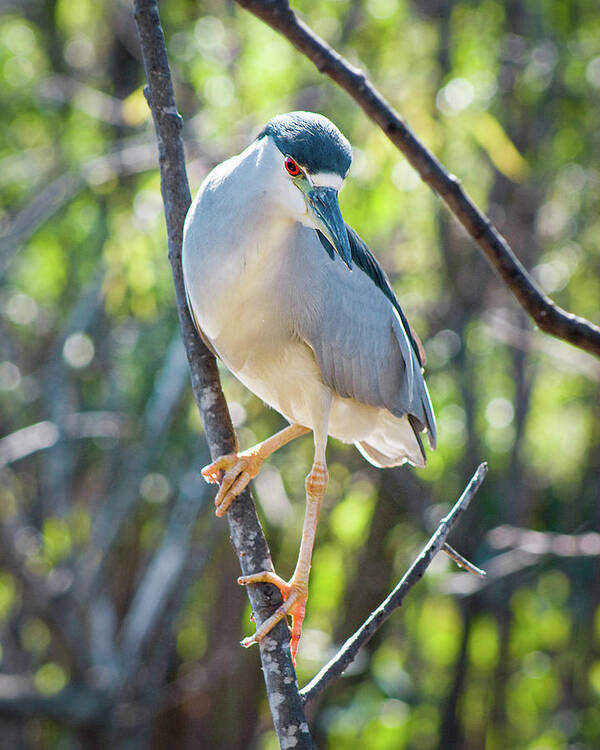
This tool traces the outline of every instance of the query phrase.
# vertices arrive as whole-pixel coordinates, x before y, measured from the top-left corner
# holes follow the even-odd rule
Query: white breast
[[[280,287],[290,246],[289,237],[295,222],[273,204],[273,196],[279,197],[268,182],[257,178],[263,168],[256,165],[274,156],[265,152],[265,147],[255,143],[240,155],[218,166],[205,180],[187,216],[184,232],[183,255],[183,271],[187,293],[198,324],[228,367],[265,400],[274,402],[257,388],[270,371],[276,371],[279,364],[271,360],[280,357],[293,338],[289,317],[279,295],[272,293]]]

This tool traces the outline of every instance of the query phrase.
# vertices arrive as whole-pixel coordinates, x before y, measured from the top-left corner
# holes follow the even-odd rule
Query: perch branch
[[[444,546],[447,536],[467,509],[470,502],[482,483],[487,473],[487,463],[481,463],[460,497],[451,510],[440,522],[435,532],[399,583],[380,606],[375,609],[359,629],[349,638],[330,662],[299,692],[306,703],[314,699],[332,682],[341,676],[344,670],[352,663],[361,647],[367,643],[374,634],[402,603],[407,593],[421,578],[436,555]]]
[[[162,190],[168,234],[169,258],[173,271],[178,315],[190,368],[193,392],[200,411],[212,458],[231,452],[237,448],[235,435],[220,383],[215,360],[196,332],[187,308],[181,262],[181,248],[184,222],[190,201],[181,134],[182,120],[176,109],[163,32],[161,27],[156,0],[135,0],[134,9],[148,84],[147,95],[157,135]],[[304,714],[289,650],[289,635],[287,623],[283,621],[260,644],[260,652],[267,693],[276,731],[281,745],[301,750],[314,747]],[[244,576],[272,566],[269,550],[250,493],[245,490],[227,514],[232,539]],[[246,588],[258,626],[281,604],[280,594],[273,586],[263,585]]]
[[[438,160],[425,146],[367,78],[363,71],[354,67],[313,32],[305,23],[298,19],[287,0],[235,0],[239,5],[245,8],[283,35],[323,73],[333,80],[350,95],[402,153],[434,192],[438,194],[475,241],[520,304],[542,330],[600,357],[600,327],[559,307],[535,284],[505,239],[466,193],[457,177],[449,173]]]

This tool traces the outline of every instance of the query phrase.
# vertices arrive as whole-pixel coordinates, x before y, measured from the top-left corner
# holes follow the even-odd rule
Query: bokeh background
[[[276,746],[256,649],[242,650],[237,642],[254,629],[224,522],[213,519],[212,493],[198,473],[208,457],[189,383],[174,308],[152,126],[142,91],[143,72],[130,3],[118,0],[1,0],[0,5],[0,491],[0,746],[8,748],[196,748],[273,750]],[[169,0],[161,8],[194,191],[212,165],[243,148],[273,114],[295,109],[318,110],[333,119],[354,145],[354,164],[341,196],[342,212],[377,254],[428,354],[427,379],[439,421],[439,447],[425,469],[375,470],[355,450],[329,442],[330,483],[315,550],[308,610],[298,661],[299,683],[305,683],[393,587],[481,460],[489,461],[489,477],[450,542],[489,573],[482,583],[441,556],[352,667],[308,712],[320,749],[593,750],[600,747],[600,362],[536,331],[459,226],[374,124],[281,38],[232,2]],[[293,4],[316,31],[360,66],[493,219],[541,286],[566,308],[600,323],[600,15],[595,1],[468,0],[300,0]],[[305,436],[273,456],[254,485],[278,573],[288,577],[295,563],[304,509],[303,480],[311,463],[312,441]],[[282,421],[224,371],[224,388],[244,448],[282,427]]]

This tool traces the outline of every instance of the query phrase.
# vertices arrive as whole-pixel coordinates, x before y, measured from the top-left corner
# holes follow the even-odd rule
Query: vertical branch
[[[181,136],[182,120],[176,109],[163,32],[161,27],[156,0],[135,0],[134,7],[148,85],[146,91],[157,135],[162,190],[168,234],[169,256],[174,279],[178,315],[190,368],[193,392],[202,418],[212,458],[236,450],[236,440],[226,403],[221,389],[215,360],[196,332],[188,312],[182,274],[181,251],[184,221],[190,202],[190,193],[185,167],[183,144]],[[283,620],[259,645],[268,698],[280,744],[298,750],[314,747],[305,717],[290,656],[287,624]],[[272,568],[269,550],[249,491],[245,491],[237,500],[228,513],[231,536],[244,575]],[[264,585],[247,587],[257,625],[266,619],[281,602],[280,594],[273,586]]]

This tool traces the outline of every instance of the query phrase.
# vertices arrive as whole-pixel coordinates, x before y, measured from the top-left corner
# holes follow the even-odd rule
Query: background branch
[[[363,71],[354,67],[313,32],[305,23],[298,19],[286,0],[235,0],[238,4],[251,12],[283,35],[322,72],[343,88],[380,127],[393,144],[402,152],[421,177],[441,198],[475,241],[521,305],[543,331],[600,356],[600,327],[559,307],[536,285],[505,239],[466,193],[457,177],[449,173],[413,132],[377,89],[370,82]]]
[[[545,558],[588,558],[597,559],[600,555],[600,532],[589,531],[578,534],[567,534],[538,531],[507,525],[503,525],[490,530],[485,539],[492,548],[505,551],[489,559],[486,564],[487,574],[485,579],[466,578],[462,576],[450,575],[442,587],[446,593],[459,596],[470,596],[526,569],[539,564]]]

